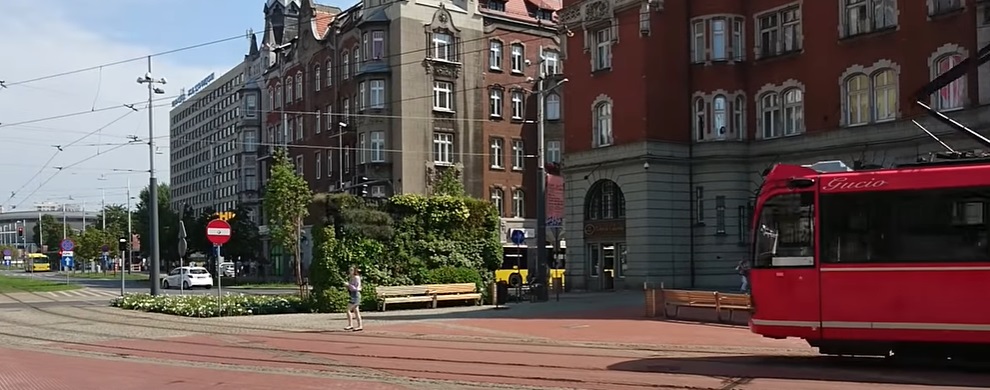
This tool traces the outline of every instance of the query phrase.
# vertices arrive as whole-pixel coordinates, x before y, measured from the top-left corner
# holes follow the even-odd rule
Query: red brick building
[[[583,0],[566,2],[559,21],[567,27],[565,76],[569,79],[564,166],[568,196],[567,231],[578,232],[569,236],[568,283],[577,288],[604,289],[642,286],[645,281],[679,287],[718,287],[738,285],[733,265],[747,256],[749,208],[762,171],[775,162],[808,163],[825,160],[842,160],[848,165],[889,165],[908,161],[940,147],[907,120],[915,119],[961,148],[967,144],[953,138],[949,129],[930,120],[914,102],[913,93],[928,81],[987,43],[990,12],[975,0],[830,0],[808,1],[766,0],[648,0]],[[990,102],[987,65],[934,94],[931,105],[974,128],[985,128],[989,119],[982,105]]]

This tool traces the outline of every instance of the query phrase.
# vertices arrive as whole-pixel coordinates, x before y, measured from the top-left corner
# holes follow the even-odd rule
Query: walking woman
[[[361,302],[361,290],[362,286],[361,282],[360,269],[356,266],[352,266],[349,277],[349,281],[347,284],[350,299],[347,310],[348,325],[344,330],[363,331],[363,325],[359,307]],[[357,327],[353,326],[354,317],[356,317],[357,323]]]

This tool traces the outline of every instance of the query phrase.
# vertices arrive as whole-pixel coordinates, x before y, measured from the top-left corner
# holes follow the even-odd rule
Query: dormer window
[[[553,11],[548,10],[544,9],[538,9],[535,13],[535,18],[541,20],[546,20],[551,21],[553,18]]]
[[[487,3],[486,8],[495,11],[505,12],[506,8],[505,5],[506,7],[505,1],[497,0],[489,0]]]

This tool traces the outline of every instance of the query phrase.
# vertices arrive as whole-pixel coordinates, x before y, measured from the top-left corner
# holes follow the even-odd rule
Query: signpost
[[[4,249],[3,252],[3,258],[4,264],[8,271],[9,271],[11,265],[12,257],[12,252],[8,249]]]
[[[69,284],[69,270],[74,269],[74,258],[73,250],[75,246],[74,242],[69,239],[65,239],[60,242],[61,256],[61,262],[66,274],[66,284]]]
[[[179,220],[179,232],[178,253],[180,260],[180,279],[179,283],[180,289],[180,295],[184,295],[184,288],[183,283],[185,276],[182,271],[184,264],[184,257],[188,250],[188,245],[186,239],[187,235],[185,226],[183,221]]]
[[[216,280],[218,296],[218,311],[222,314],[222,272],[220,259],[221,247],[231,239],[232,228],[229,223],[220,219],[216,219],[209,221],[206,227],[207,239],[216,247],[216,270],[217,268]]]
[[[525,241],[526,237],[525,230],[517,229],[518,230],[513,230],[510,236],[511,241],[517,246],[517,250]],[[516,298],[517,302],[521,300],[522,296],[522,279],[517,286],[517,291]],[[516,257],[516,267],[517,273],[519,270],[519,257]],[[511,274],[510,277],[511,280]]]
[[[127,249],[127,237],[122,237],[118,239],[118,248],[120,252],[121,256],[120,260],[121,288],[120,296],[123,297],[126,295],[126,275],[124,271],[124,267],[126,260],[125,253]],[[128,263],[127,266],[131,266]],[[153,283],[155,281],[150,281]],[[103,247],[106,248],[106,246]]]

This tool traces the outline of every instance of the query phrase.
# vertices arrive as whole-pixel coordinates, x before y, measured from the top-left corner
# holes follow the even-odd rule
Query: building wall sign
[[[623,238],[625,235],[625,222],[624,218],[619,220],[608,220],[586,221],[584,227],[584,238],[589,239]]]
[[[174,107],[180,104],[190,97],[194,95],[200,90],[206,86],[215,79],[215,73],[211,73],[206,77],[202,80],[193,86],[187,89],[183,88],[180,93],[180,94],[176,99],[172,101],[171,106]]]

